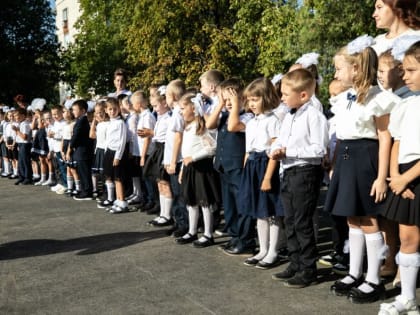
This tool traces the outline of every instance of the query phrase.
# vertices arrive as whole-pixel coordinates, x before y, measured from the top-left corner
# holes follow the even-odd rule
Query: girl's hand
[[[182,184],[182,171],[180,171],[178,178],[179,185],[180,184]]]
[[[70,161],[71,159],[71,153],[69,152],[68,151],[65,157],[66,161]]]
[[[176,166],[176,165],[171,164],[167,166],[166,169],[167,173],[170,175],[171,175],[175,174]]]
[[[261,190],[265,192],[270,191],[271,189],[271,181],[270,179],[266,179],[264,178],[261,185]]]
[[[378,203],[382,201],[386,198],[386,193],[388,188],[385,180],[382,180],[376,179],[373,184],[370,192],[370,196],[375,196],[375,203]]]
[[[145,161],[145,157],[141,157],[140,162],[140,166],[143,167],[144,167]]]
[[[113,162],[113,166],[118,166],[120,162],[120,160],[116,159],[114,159]]]
[[[272,152],[270,158],[274,160],[280,160],[284,158],[285,158],[286,154],[286,148],[280,148],[282,149],[277,149]]]
[[[186,166],[192,162],[192,157],[185,157],[183,160],[183,164]]]
[[[405,191],[406,187],[408,184],[408,183],[402,175],[398,175],[396,176],[392,176],[387,178],[387,179],[389,182],[389,186],[394,194],[397,195],[398,195],[404,191]]]
[[[414,200],[415,198],[415,194],[408,188],[406,189],[405,189],[401,195],[403,199],[409,199]]]

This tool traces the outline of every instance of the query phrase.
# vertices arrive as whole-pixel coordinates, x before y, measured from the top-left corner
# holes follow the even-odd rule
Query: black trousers
[[[92,163],[91,159],[87,160],[77,160],[76,169],[79,176],[80,182],[80,190],[81,194],[91,195],[93,190],[92,177]]]
[[[296,271],[312,270],[316,270],[317,252],[313,221],[313,216],[316,208],[320,190],[320,185],[322,177],[322,170],[320,166],[308,165],[289,168],[285,170],[281,186],[281,198],[284,208],[286,232],[290,263],[290,268]]]

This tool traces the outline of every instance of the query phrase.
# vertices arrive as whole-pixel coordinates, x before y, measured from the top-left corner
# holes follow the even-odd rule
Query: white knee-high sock
[[[365,234],[367,254],[367,263],[368,265],[366,277],[365,281],[375,284],[380,284],[380,267],[385,255],[386,251],[386,247],[384,243],[383,236],[381,232],[376,232],[374,233]],[[368,293],[374,290],[372,287],[365,283],[364,283],[358,287],[361,291]]]
[[[75,180],[75,189],[76,191],[80,191],[80,180]]]
[[[96,175],[92,175],[92,188],[95,193],[97,190],[97,177]]]
[[[258,254],[253,257],[254,258],[260,260],[261,260],[267,255],[269,244],[269,224],[268,219],[257,219],[257,230],[259,245],[259,250]]]
[[[271,263],[277,259],[278,255],[279,233],[280,229],[279,228],[279,222],[276,217],[273,219],[269,219],[269,246],[267,255],[265,256],[263,260],[264,262]]]
[[[73,190],[74,180],[73,176],[67,176],[67,188],[71,190]]]
[[[349,274],[357,279],[362,275],[363,267],[363,257],[365,249],[366,242],[365,241],[365,236],[362,230],[357,228],[349,228],[349,235],[350,265]],[[352,278],[348,276],[341,280],[341,281],[348,284],[354,282]]]
[[[113,182],[107,181],[105,184],[107,188],[107,199],[110,201],[114,201],[115,199],[115,184]]]
[[[159,216],[164,216],[166,204],[165,203],[165,196],[161,194],[159,196],[160,208],[160,212]]]
[[[204,234],[205,236],[210,238],[212,237],[213,227],[213,215],[210,207],[202,207],[203,216],[204,226]]]
[[[189,231],[188,233],[192,235],[196,235],[197,233],[197,229],[199,214],[199,210],[198,206],[187,206],[188,213],[189,217]]]
[[[399,252],[396,259],[400,269],[401,289],[401,296],[403,296],[410,300],[416,299],[416,286],[418,270],[420,265],[420,253],[414,253],[408,254]]]
[[[171,218],[171,211],[173,200],[172,198],[164,197],[164,205],[165,203],[164,211],[162,215],[166,218]]]

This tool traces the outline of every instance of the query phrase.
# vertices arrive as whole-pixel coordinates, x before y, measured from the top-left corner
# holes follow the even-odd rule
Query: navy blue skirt
[[[95,152],[92,168],[92,173],[96,174],[100,173],[99,174],[103,173],[104,158],[105,154],[105,149],[99,148],[97,148]]]
[[[337,146],[336,163],[325,202],[325,210],[337,216],[375,216],[380,214],[383,210],[384,202],[379,203],[375,203],[375,196],[370,196],[371,187],[377,177],[378,169],[378,157],[379,145],[378,140],[362,139],[356,140],[341,140]]]
[[[390,220],[396,221],[401,224],[408,225],[415,225],[420,227],[420,177],[417,177],[414,181],[410,182],[407,186],[415,195],[415,200],[401,198],[401,194],[396,196],[391,190],[388,197],[386,201],[386,206],[384,211],[383,216]],[[412,162],[404,164],[400,164],[399,167],[400,174],[404,173],[416,164],[420,160],[417,160]]]
[[[254,218],[263,218],[284,216],[284,212],[280,197],[280,187],[279,164],[277,167],[271,179],[271,190],[267,192],[261,191],[261,186],[267,167],[269,159],[265,152],[253,152],[249,154],[242,175],[238,198],[239,202],[238,209],[241,214],[250,216]]]

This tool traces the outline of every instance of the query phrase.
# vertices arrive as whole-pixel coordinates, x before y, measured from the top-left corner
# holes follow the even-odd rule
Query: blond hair
[[[287,73],[282,79],[282,84],[291,87],[294,92],[304,92],[302,91],[308,92],[308,94],[312,96],[315,92],[316,85],[316,81],[312,73],[308,70],[304,68],[300,68],[302,69],[297,69]]]
[[[335,56],[342,56],[346,62],[356,68],[356,74],[353,78],[353,87],[357,92],[357,103],[363,104],[366,100],[369,90],[372,85],[376,85],[377,79],[378,58],[375,51],[370,47],[365,48],[361,52],[353,54],[349,54],[346,46],[339,50]]]
[[[166,91],[167,95],[169,93],[171,93],[175,100],[175,101],[179,101],[183,94],[185,94],[186,87],[185,82],[179,79],[175,79],[177,80],[172,80],[167,86]]]

